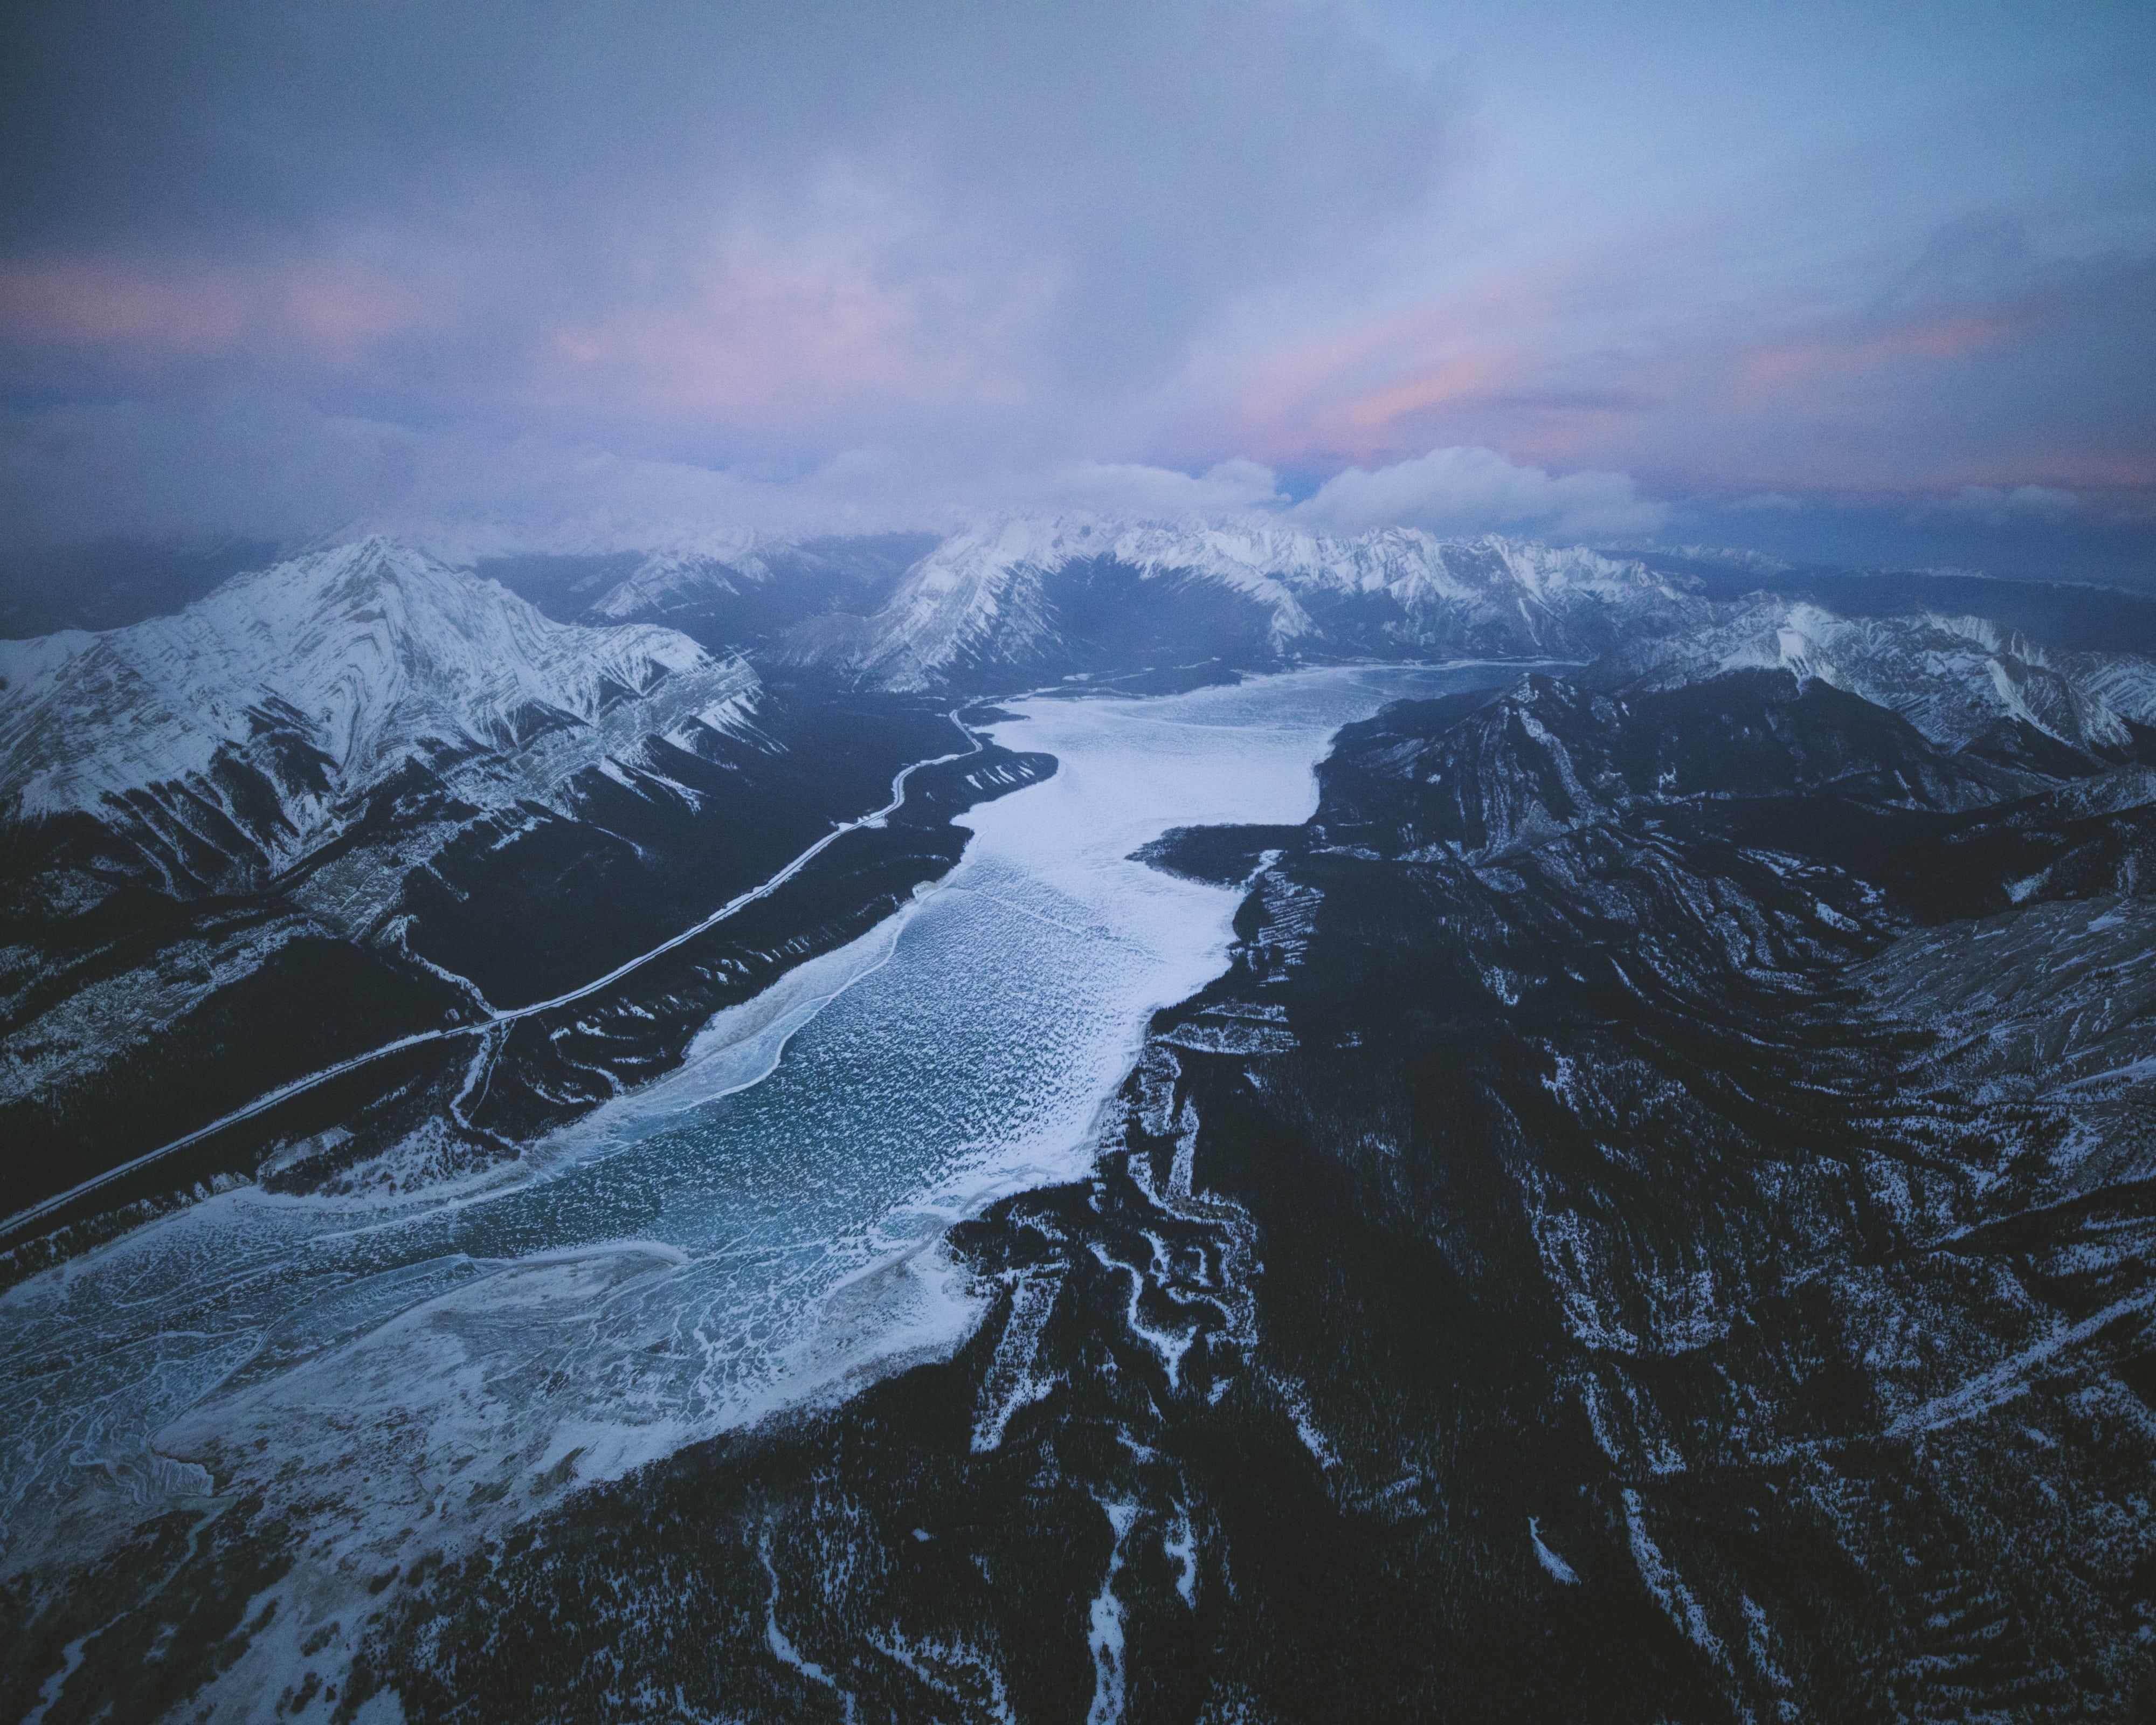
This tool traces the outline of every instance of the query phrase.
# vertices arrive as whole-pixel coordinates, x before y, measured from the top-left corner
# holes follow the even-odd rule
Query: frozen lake
[[[602,1478],[787,1404],[834,1393],[896,1361],[956,1346],[978,1307],[939,1250],[945,1226],[1002,1194],[1083,1173],[1097,1111],[1127,1069],[1148,1016],[1219,972],[1239,893],[1173,879],[1125,859],[1172,825],[1304,820],[1316,803],[1312,768],[1336,729],[1393,700],[1498,682],[1517,668],[1328,668],[1156,700],[1028,701],[989,731],[1008,747],[1054,753],[1055,776],[964,817],[976,835],[957,869],[896,918],[713,1021],[682,1070],[598,1111],[487,1186],[382,1209],[231,1190],[0,1296],[0,1377],[10,1415],[0,1466],[5,1570],[97,1548],[142,1513],[258,1491],[310,1555],[284,1583],[302,1622],[386,1566],[495,1530],[580,1479]]]

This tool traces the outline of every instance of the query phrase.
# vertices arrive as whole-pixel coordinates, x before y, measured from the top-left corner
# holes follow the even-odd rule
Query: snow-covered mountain
[[[101,634],[70,633],[0,644],[0,809],[18,822],[79,814],[143,829],[145,853],[167,860],[168,885],[191,873],[205,851],[247,866],[281,867],[353,819],[367,793],[414,764],[451,778],[465,800],[485,806],[526,797],[547,801],[580,768],[624,773],[647,735],[738,726],[759,686],[755,673],[737,656],[715,657],[680,632],[645,624],[600,629],[556,624],[508,590],[377,537],[238,578],[177,614]]]
[[[1369,810],[1382,806],[1387,839],[1427,856],[1503,856],[1646,806],[1771,795],[1826,796],[1864,808],[1956,811],[1979,809],[2051,788],[2048,779],[1933,746],[1912,724],[1818,677],[1806,681],[1774,667],[1740,667],[1696,681],[1612,698],[1548,675],[1528,675],[1495,698],[1463,698],[1454,705],[1472,709],[1424,742],[1409,728],[1388,749],[1353,749],[1327,766],[1328,795],[1340,824],[1328,830],[1330,841],[1368,850]]]
[[[1625,644],[1599,666],[1592,680],[1598,688],[1663,690],[1740,669],[1783,669],[1832,685],[1900,714],[1930,741],[1950,750],[1967,747],[1999,726],[2022,724],[2072,747],[2111,757],[2133,746],[2130,725],[2156,726],[2156,663],[2133,654],[2057,653],[1983,618],[1936,615],[1846,619],[1814,604],[1760,594],[1684,633]]]
[[[1339,539],[1278,526],[1132,522],[1067,516],[1009,519],[949,536],[911,562],[880,571],[827,547],[755,540],[729,554],[654,554],[591,603],[587,616],[611,621],[703,612],[735,620],[752,609],[763,632],[757,644],[779,663],[835,671],[865,685],[905,691],[1215,658],[1252,670],[1305,656],[1592,658],[1630,633],[1673,629],[1709,615],[1708,608],[1676,582],[1634,562],[1507,539],[1442,540],[1414,530],[1388,529]],[[770,601],[777,574],[814,595],[790,617]]]
[[[654,614],[718,598],[737,598],[746,588],[762,584],[770,578],[771,566],[755,549],[752,536],[746,536],[739,551],[726,556],[657,553],[644,559],[630,576],[603,591],[588,608],[593,618],[617,621]]]
[[[575,581],[577,623],[557,621],[508,589],[377,536],[234,580],[179,614],[116,630],[0,643],[0,813],[19,822],[79,814],[127,831],[168,887],[233,883],[284,868],[358,819],[368,793],[418,768],[471,809],[562,804],[562,787],[588,771],[647,794],[679,785],[647,747],[658,737],[680,747],[746,725],[761,684],[742,653],[881,691],[1009,687],[1079,672],[1111,675],[1209,660],[1244,670],[1346,656],[1600,659],[1588,683],[1610,692],[1662,691],[1742,669],[1786,669],[1897,712],[1933,744],[2021,764],[2032,739],[2115,760],[2134,751],[2133,726],[2156,726],[2156,667],[2137,655],[2057,653],[1979,617],[1849,618],[1769,595],[1715,605],[1639,562],[1495,537],[1460,542],[1401,529],[1337,538],[1269,525],[1163,524],[1062,517],[1008,519],[947,536],[795,541],[748,533]]]
[[[368,1076],[366,1104],[341,1106],[331,1138],[265,1121],[239,1166],[289,1142],[430,1178],[495,1157],[618,1086],[672,1064],[711,1013],[875,923],[950,865],[964,840],[944,817],[1053,769],[985,746],[972,752],[944,701],[828,691],[802,699],[767,689],[747,661],[654,624],[588,626],[555,620],[505,586],[376,537],[236,578],[178,613],[111,630],[0,643],[0,1215],[190,1132],[275,1087],[383,1045],[429,1045]],[[439,1043],[448,1031],[603,985],[608,999],[485,1052],[485,1097],[501,1121],[475,1127],[462,1092],[475,1045]],[[948,772],[915,773],[906,815],[865,825],[837,866],[768,901],[755,888],[891,800],[895,774],[942,756]],[[687,939],[725,905],[757,906],[700,942]]]
[[[31,1410],[3,1609],[26,1652],[0,1666],[0,1713],[159,1717],[233,1669],[290,1674],[347,1713],[618,1718],[624,1669],[684,1713],[1057,1717],[1091,1686],[1154,1717],[1392,1717],[1423,1697],[1464,1717],[2130,1717],[2150,1711],[2156,1338],[2156,661],[2054,647],[1981,618],[1740,593],[1779,572],[1737,557],[1726,585],[1532,544],[1065,520],[871,542],[711,536],[667,555],[534,558],[496,584],[377,539],[280,565],[139,627],[0,647],[0,1221],[80,1224],[0,1255],[0,1281],[203,1181],[329,1197],[321,1263],[288,1276],[300,1205],[207,1209],[13,1300],[13,1399]],[[900,1096],[930,1151],[975,1149],[1043,1117],[1025,1083],[922,1027],[931,989],[999,1047],[1023,1041],[978,984],[988,964],[1034,1002],[1131,960],[1115,942],[1036,945],[1022,881],[920,904],[946,977],[898,959],[811,1035],[876,1132],[857,1142],[798,1060],[672,1176],[642,1127],[721,1091],[864,963],[965,850],[952,815],[1060,770],[952,723],[959,699],[1073,676],[1469,655],[1596,663],[1473,666],[1335,734],[1307,823],[1178,828],[1128,858],[1243,894],[1216,976],[1150,1019],[1081,1171],[921,1234],[948,1181],[906,1197],[872,1165]],[[814,1322],[845,1337],[964,1291],[977,1330],[783,1418],[678,1450],[662,1383],[781,1393],[754,1361],[816,1286],[798,1266],[873,1238],[903,1250],[831,1291]],[[500,1167],[616,1096],[583,1144],[634,1147],[513,1193]],[[383,1233],[375,1202],[454,1178],[502,1199]],[[1072,842],[1140,746],[1066,754]],[[805,1142],[848,1165],[793,1246],[757,1219],[809,1187]],[[580,1413],[547,1429],[491,1414],[567,1385]],[[748,1207],[747,1233],[684,1210],[716,1181]],[[181,1512],[209,1502],[218,1526],[175,1568]],[[679,1089],[624,1096],[717,1043],[724,1050]],[[1252,728],[1276,721],[1262,684],[1234,693]]]

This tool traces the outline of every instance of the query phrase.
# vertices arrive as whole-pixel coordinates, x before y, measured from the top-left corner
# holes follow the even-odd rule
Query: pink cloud
[[[864,410],[891,413],[1017,407],[1030,398],[1040,384],[1034,338],[1055,304],[1059,285],[1053,271],[1038,267],[988,274],[934,269],[892,270],[867,245],[836,243],[788,249],[736,240],[666,280],[668,290],[593,319],[557,325],[542,338],[526,389],[526,402],[551,410],[637,416],[684,426],[715,425],[787,434],[810,432],[833,416]]]
[[[91,352],[124,372],[155,374],[178,363],[239,354],[263,355],[335,369],[354,367],[383,339],[440,325],[444,310],[439,295],[424,292],[376,265],[326,253],[253,268],[217,262],[62,256],[0,264],[0,343],[25,357],[73,360]]]
[[[2025,320],[1996,310],[1955,312],[1914,321],[1863,337],[1806,336],[1755,346],[1740,355],[1737,373],[1739,389],[1762,398],[1794,383],[1860,376],[1884,367],[1916,361],[1956,358],[2003,341],[2019,331]]]
[[[1214,378],[1195,382],[1199,393],[1224,393],[1227,401],[1208,424],[1189,427],[1183,434],[1270,459],[1378,459],[1429,448],[1430,417],[1439,410],[1466,412],[1518,386],[1535,369],[1538,327],[1555,319],[1568,287],[1568,270],[1547,269],[1494,276],[1357,326],[1260,354],[1206,362]]]
[[[24,265],[0,266],[0,328],[12,341],[30,347],[123,347],[177,358],[227,352],[239,340],[247,323],[244,305],[221,284],[177,280],[169,275],[100,264],[85,259],[64,259]]]
[[[1719,306],[1641,326],[1621,259],[1577,256],[1504,273],[1390,316],[1289,347],[1249,366],[1256,374],[1207,421],[1182,434],[1194,454],[1230,446],[1286,465],[1399,461],[1437,444],[1484,445],[1549,468],[1632,471],[1660,489],[1802,489],[1841,492],[1965,484],[2148,485],[2152,478],[2138,438],[2065,457],[2044,450],[2042,435],[2025,422],[1974,422],[1948,404],[2028,371],[2030,341],[2046,326],[2044,304],[2026,295],[1984,306],[1943,309],[1866,330],[1824,324],[1791,307],[1778,321],[1737,320]],[[1966,444],[1979,435],[1994,444],[1989,452]]]

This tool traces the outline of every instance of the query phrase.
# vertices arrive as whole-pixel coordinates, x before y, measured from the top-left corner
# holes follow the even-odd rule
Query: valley
[[[1908,604],[1847,611],[1588,554],[1380,533],[1360,542],[1037,522],[921,546],[843,542],[511,571],[545,604],[379,543],[316,566],[335,663],[384,673],[136,707],[128,743],[19,788],[11,904],[19,1141],[4,1371],[23,1420],[4,1466],[8,1702],[39,1719],[152,1715],[1235,1718],[2116,1718],[2156,1696],[2150,1353],[2156,999],[2144,892],[2156,860],[2156,665],[2128,648],[2046,641],[2041,593],[2019,591],[2019,625]],[[215,617],[16,653],[17,725],[167,660]],[[508,629],[549,712],[446,668]]]

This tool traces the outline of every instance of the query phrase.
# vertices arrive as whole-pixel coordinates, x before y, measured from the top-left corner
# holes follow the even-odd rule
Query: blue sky
[[[0,23],[0,516],[16,538],[117,531],[315,533],[353,521],[484,521],[503,542],[598,543],[682,522],[878,526],[992,507],[1268,511],[1340,528],[1386,521],[1604,541],[1753,544],[1789,555],[2156,579],[2156,8],[2145,5],[1405,5],[1104,6],[22,6]]]

